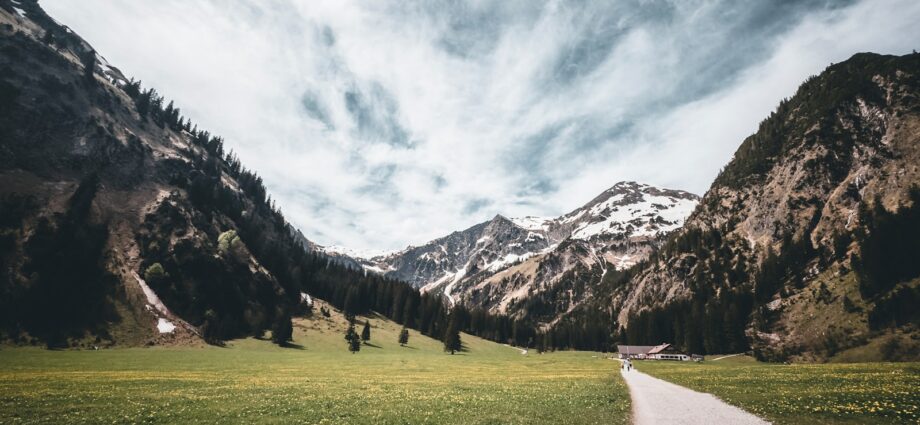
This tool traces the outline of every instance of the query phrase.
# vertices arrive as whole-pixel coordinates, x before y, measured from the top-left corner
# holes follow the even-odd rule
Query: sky
[[[314,242],[363,250],[391,250],[419,244],[496,216],[559,216],[580,206],[619,181],[629,180],[703,194],[744,138],[809,76],[860,51],[905,55],[920,46],[920,2],[915,0],[679,1],[637,0],[607,1],[497,1],[209,0],[40,0],[47,12],[85,38],[112,64],[172,100],[201,128],[222,136],[246,167],[259,173],[284,216]]]

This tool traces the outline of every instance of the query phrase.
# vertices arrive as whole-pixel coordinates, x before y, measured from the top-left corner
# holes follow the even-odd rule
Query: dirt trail
[[[698,392],[652,377],[634,369],[628,372],[620,371],[628,386],[632,401],[633,423],[639,425],[668,423],[669,424],[770,424],[764,420],[722,401],[710,394]]]

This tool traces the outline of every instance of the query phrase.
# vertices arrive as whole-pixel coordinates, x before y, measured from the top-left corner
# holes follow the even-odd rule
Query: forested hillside
[[[920,54],[897,57],[860,53],[807,80],[790,99],[784,101],[739,148],[682,229],[650,261],[641,265],[597,306],[616,311],[627,341],[635,343],[674,341],[692,352],[736,352],[751,348],[763,359],[823,359],[877,338],[895,338],[893,359],[917,346],[910,338],[899,338],[916,332],[918,291],[917,233],[920,228],[917,212],[920,147]]]
[[[274,331],[273,338],[282,345],[289,339],[291,315],[308,313],[302,293],[322,298],[349,314],[372,310],[439,338],[449,323],[449,311],[439,297],[424,296],[401,282],[341,266],[322,254],[309,251],[271,199],[260,177],[224,147],[223,139],[195,126],[172,101],[121,73],[68,28],[54,21],[33,1],[0,2],[0,250],[0,337],[9,341],[64,346],[211,342]],[[476,325],[480,334],[497,338],[512,334],[512,324],[506,319],[477,313],[471,317],[459,310],[454,321],[464,328]]]

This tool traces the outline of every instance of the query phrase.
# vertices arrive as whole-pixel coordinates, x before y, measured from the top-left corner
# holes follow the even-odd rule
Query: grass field
[[[788,365],[759,363],[747,356],[711,361],[708,357],[705,363],[635,361],[637,369],[662,379],[699,391],[711,393],[732,404],[779,424],[829,424],[850,423],[869,424],[920,423],[920,364],[914,363],[805,364]]]
[[[443,353],[439,342],[412,332],[408,348],[397,345],[398,326],[372,317],[372,345],[353,355],[348,352],[343,337],[344,321],[336,315],[331,319],[298,320],[294,340],[301,348],[279,348],[266,341],[250,339],[231,342],[227,348],[142,348],[89,351],[51,351],[29,348],[0,349],[0,423],[213,423],[217,422],[300,423],[443,423],[483,424],[566,423],[603,424],[627,423],[629,408],[628,392],[617,371],[617,364],[593,353],[579,352],[523,355],[516,349],[463,335],[467,351],[453,356]]]

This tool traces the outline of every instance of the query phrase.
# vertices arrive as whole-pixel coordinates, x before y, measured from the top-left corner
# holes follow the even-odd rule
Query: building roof
[[[653,346],[620,345],[617,345],[617,349],[618,353],[623,354],[645,354],[649,355],[658,354],[672,347],[672,345],[668,343],[664,343],[659,345]]]
[[[652,346],[646,346],[624,345],[617,345],[618,353],[625,354],[646,354],[652,349],[656,347]]]
[[[650,349],[647,354],[656,354],[660,353],[670,347],[671,347],[671,344],[667,343],[663,343],[663,344],[658,345]]]

